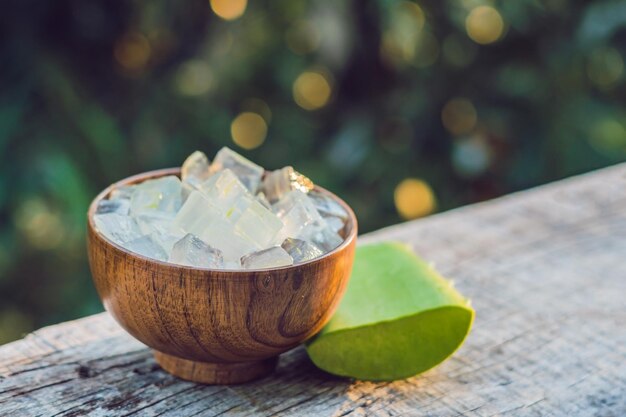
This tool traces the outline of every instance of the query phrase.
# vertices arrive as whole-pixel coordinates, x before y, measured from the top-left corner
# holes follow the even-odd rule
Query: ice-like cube
[[[348,214],[344,208],[334,199],[329,196],[323,194],[318,192],[313,191],[308,194],[309,197],[320,214],[324,217],[336,217],[341,219],[345,221],[348,219]]]
[[[297,190],[293,190],[285,194],[276,202],[272,206],[273,211],[274,211],[280,219],[293,208],[297,206],[300,206],[308,212],[310,216],[316,219],[321,219],[321,217],[312,201],[307,194]]]
[[[283,222],[269,210],[264,207],[258,202],[253,200],[241,215],[235,224],[235,232],[239,235],[254,243],[260,248],[266,247],[272,243],[276,235],[283,227]]]
[[[222,252],[212,247],[197,237],[191,234],[187,234],[173,246],[172,251],[169,258],[169,262],[196,267],[211,268],[222,268],[224,263]]]
[[[167,212],[155,211],[153,212],[146,212],[133,216],[143,234],[147,235],[156,232],[162,234],[169,233],[172,227],[172,223],[175,217],[175,213]]]
[[[275,212],[283,223],[283,227],[277,236],[280,242],[286,238],[290,237],[295,238],[299,237],[304,230],[310,226],[323,224],[323,220],[306,194],[299,191],[291,191],[283,196],[273,207]]]
[[[236,199],[227,204],[227,196],[220,199],[211,199],[201,192],[193,191],[177,215],[172,224],[172,231],[194,234],[213,247],[222,251],[225,259],[230,260],[237,260],[245,254],[263,248],[259,244],[253,241],[245,234],[240,234],[235,231],[235,225],[232,220],[236,218],[239,219],[246,210],[240,207],[255,202],[257,211],[260,204],[253,201],[250,196]],[[250,221],[255,212],[254,209],[246,215],[243,225]],[[259,224],[255,230],[263,230],[267,228],[264,224]],[[244,201],[247,197],[250,201]]]
[[[126,199],[130,200],[136,188],[136,185],[128,185],[126,186],[120,186],[113,189],[109,195],[109,200]]]
[[[245,255],[241,259],[242,266],[246,269],[251,269],[268,268],[285,266],[293,264],[293,260],[289,254],[281,247],[276,246],[266,249]]]
[[[239,259],[244,255],[255,251],[261,249],[261,247],[245,237],[236,233],[234,225],[229,222],[222,220],[218,220],[210,223],[206,226],[198,237],[213,247],[217,248],[222,251],[225,260],[231,261],[235,261]]]
[[[181,205],[185,203],[185,202],[191,193],[193,191],[198,189],[187,182],[182,182],[182,190],[181,194],[182,196],[181,200],[182,204]]]
[[[248,206],[254,200],[252,196],[230,169],[226,169],[217,173],[200,185],[200,191],[206,196],[213,206],[223,213],[226,219],[231,222],[236,222]]]
[[[189,184],[193,187],[196,188],[210,177],[209,165],[209,161],[206,155],[200,151],[194,151],[183,163],[181,170],[181,177],[183,182]]]
[[[150,258],[158,260],[163,261],[167,260],[167,255],[163,249],[148,235],[145,235],[125,243],[124,246],[127,249],[131,251]]]
[[[96,214],[117,213],[123,215],[128,215],[130,210],[130,200],[126,199],[116,199],[112,200],[100,200],[97,205]]]
[[[276,202],[285,194],[293,190],[297,190],[307,194],[314,186],[312,181],[308,178],[296,171],[291,166],[287,166],[281,169],[273,171],[267,174],[263,180],[263,190],[267,199],[271,202]]]
[[[341,233],[345,226],[345,222],[341,218],[332,216],[330,217],[325,217],[324,219],[329,228],[334,232],[338,234],[342,234]]]
[[[271,210],[271,205],[270,203],[263,192],[259,192],[256,196],[256,200],[262,205],[269,210]]]
[[[150,235],[153,240],[169,255],[174,244],[183,237],[185,233],[178,229],[173,227],[174,213],[155,212],[153,213],[146,213],[134,217],[142,233],[146,235]]]
[[[94,221],[99,232],[118,245],[123,245],[127,242],[142,236],[142,234],[137,224],[131,217],[115,213],[106,213],[104,214],[96,214],[94,217]]]
[[[303,240],[291,238],[286,238],[280,246],[293,258],[294,263],[298,263],[307,261],[318,257],[322,255],[323,251],[313,244]]]
[[[172,223],[171,229],[174,234],[179,233],[190,233],[200,237],[203,231],[213,222],[220,218],[221,214],[212,203],[207,196],[197,191],[193,191],[189,196],[181,208],[176,215]]]
[[[304,229],[310,224],[314,224],[315,220],[310,214],[302,205],[299,204],[294,207],[281,218],[283,226],[278,235],[278,239],[282,241],[284,239],[288,237],[299,237]]]
[[[169,233],[161,233],[155,232],[150,235],[154,242],[158,244],[165,252],[169,256],[174,246],[184,235],[180,233],[175,234]]]
[[[131,214],[138,215],[142,213],[155,211],[170,212],[175,213],[180,209],[182,202],[182,185],[180,180],[175,176],[168,176],[160,178],[146,181],[138,185],[132,195],[131,200]]]
[[[348,214],[341,204],[331,197],[319,192],[313,191],[308,194],[308,196],[332,232],[339,234],[343,230],[348,219]],[[337,241],[336,237],[331,234],[326,234],[326,235],[334,245]]]
[[[328,252],[334,249],[343,242],[343,238],[329,227],[325,223],[321,225],[314,225],[306,229],[298,236],[299,238],[310,242],[314,244],[325,252]]]
[[[262,167],[252,162],[228,148],[223,146],[216,155],[213,162],[210,167],[211,174],[214,174],[225,169],[230,169],[253,195],[255,194],[259,187],[264,170]]]

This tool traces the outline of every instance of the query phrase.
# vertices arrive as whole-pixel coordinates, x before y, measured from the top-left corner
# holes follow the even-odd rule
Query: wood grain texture
[[[356,243],[357,223],[352,210],[340,199],[322,188],[316,189],[341,203],[349,216],[344,232],[345,240],[339,247],[313,260],[286,267],[252,270],[214,270],[176,265],[151,259],[129,251],[104,238],[97,230],[93,218],[99,201],[107,196],[113,188],[179,173],[177,168],[141,174],[119,182],[101,193],[93,202],[88,212],[88,252],[92,276],[105,308],[128,333],[155,350],[157,362],[165,369],[182,378],[197,382],[221,384],[245,382],[269,374],[276,362],[272,358],[298,345],[319,331],[329,320],[345,290],[351,271]]]
[[[434,261],[441,272],[455,281],[458,288],[472,299],[477,314],[474,328],[465,345],[447,362],[423,375],[394,383],[355,382],[332,377],[314,368],[301,346],[281,356],[277,372],[267,378],[240,386],[205,386],[181,381],[161,370],[146,347],[125,333],[107,313],[42,329],[22,340],[0,347],[0,415],[22,416],[129,416],[216,416],[220,415],[299,416],[387,416],[391,415],[466,416],[626,416],[626,172],[626,165],[622,165],[507,197],[395,226],[366,236],[359,241],[394,239],[408,242],[427,259]]]

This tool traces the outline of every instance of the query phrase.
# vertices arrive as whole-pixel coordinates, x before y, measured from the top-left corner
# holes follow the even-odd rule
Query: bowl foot
[[[230,363],[213,363],[188,360],[154,350],[153,353],[158,364],[167,372],[182,379],[199,383],[220,385],[235,384],[243,383],[264,377],[272,373],[276,366],[279,357],[273,357],[268,359],[257,361]]]

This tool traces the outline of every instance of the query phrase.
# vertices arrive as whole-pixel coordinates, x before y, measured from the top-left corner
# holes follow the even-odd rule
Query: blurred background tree
[[[624,57],[626,50],[626,2],[618,1],[521,0],[517,1],[461,0],[278,1],[206,0],[140,2],[97,0],[27,0],[4,3],[0,21],[0,157],[0,343],[43,325],[97,312],[102,309],[90,281],[85,249],[85,213],[90,200],[106,185],[133,173],[180,164],[188,154],[199,148],[211,156],[222,146],[230,146],[269,169],[289,164],[345,198],[355,208],[363,232],[507,193],[626,160]]]

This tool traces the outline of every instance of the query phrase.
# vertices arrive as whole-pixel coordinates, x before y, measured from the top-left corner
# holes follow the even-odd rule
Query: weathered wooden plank
[[[125,334],[106,313],[42,329],[22,340],[0,347],[0,414],[13,416],[144,415],[152,416],[276,415],[356,416],[365,415],[461,415],[478,416],[501,415],[579,415],[626,416],[626,179],[626,165],[622,165],[499,199],[388,228],[363,237],[361,241],[395,239],[409,243],[445,275],[453,279],[462,292],[472,298],[477,314],[475,327],[466,344],[447,363],[421,376],[391,383],[356,382],[332,377],[314,368],[301,347],[282,356],[276,375],[241,387],[203,386],[181,381],[160,370],[145,347]]]

